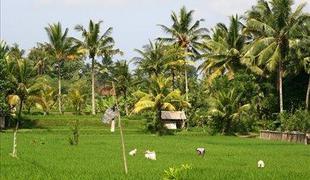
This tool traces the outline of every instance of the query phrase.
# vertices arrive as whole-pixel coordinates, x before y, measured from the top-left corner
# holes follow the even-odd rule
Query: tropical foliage
[[[0,105],[1,115],[7,116],[16,114],[15,118],[17,127],[23,113],[40,113],[49,116],[57,111],[62,115],[65,111],[77,114],[93,114],[104,111],[115,104],[113,95],[117,96],[121,110],[121,115],[139,114],[149,120],[149,129],[155,132],[163,132],[164,128],[161,119],[161,110],[173,111],[180,110],[185,111],[188,119],[187,126],[188,131],[193,127],[202,127],[212,133],[230,134],[239,133],[247,133],[261,129],[271,129],[305,131],[309,130],[308,116],[310,95],[310,15],[304,10],[305,4],[294,6],[293,0],[258,0],[254,6],[243,14],[232,15],[227,24],[219,22],[209,30],[202,25],[204,19],[194,19],[194,11],[183,7],[177,12],[173,11],[170,17],[171,22],[169,26],[159,25],[167,37],[159,37],[134,50],[137,56],[130,59],[123,59],[118,56],[123,54],[115,45],[111,27],[101,32],[102,21],[95,22],[90,20],[88,26],[77,25],[75,29],[81,37],[69,37],[69,28],[63,28],[60,23],[50,24],[45,28],[49,42],[39,43],[28,51],[22,49],[16,44],[9,45],[1,40],[0,47]],[[111,90],[113,83],[116,88]]]

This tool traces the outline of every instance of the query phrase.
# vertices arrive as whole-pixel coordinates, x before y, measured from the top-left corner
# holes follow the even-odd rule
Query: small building
[[[115,96],[114,90],[112,86],[102,86],[97,89],[99,95],[104,96]]]
[[[168,129],[177,129],[184,128],[185,126],[185,124],[186,116],[184,111],[161,111],[161,119],[164,124],[164,126]]]

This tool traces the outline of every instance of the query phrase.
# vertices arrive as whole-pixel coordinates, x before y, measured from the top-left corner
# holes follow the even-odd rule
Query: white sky
[[[154,39],[160,36],[164,36],[157,24],[171,25],[170,17],[171,11],[178,11],[184,5],[190,10],[195,10],[194,17],[196,19],[205,18],[204,27],[210,28],[219,22],[228,23],[228,17],[234,14],[241,14],[255,4],[257,0],[0,0],[1,4],[1,28],[0,37],[10,44],[17,43],[23,48],[27,50],[36,45],[36,42],[43,42],[48,40],[44,29],[48,24],[60,21],[64,27],[69,27],[69,32],[71,36],[79,37],[73,28],[77,24],[87,25],[90,19],[104,21],[103,25],[104,31],[108,27],[113,27],[113,31],[112,35],[116,42],[116,47],[120,48],[125,54],[122,58],[130,59],[137,54],[132,50],[136,48],[140,49],[144,44],[147,44],[149,39]],[[296,0],[295,3],[308,2],[305,11],[310,12],[310,0]]]

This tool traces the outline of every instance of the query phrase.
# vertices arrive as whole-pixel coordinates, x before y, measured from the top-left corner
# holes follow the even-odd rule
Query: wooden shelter
[[[115,93],[112,86],[102,86],[97,89],[99,90],[97,90],[99,95],[104,96],[115,96]]]
[[[184,111],[161,111],[161,119],[167,129],[173,129],[184,128],[185,126],[185,124],[186,116]]]

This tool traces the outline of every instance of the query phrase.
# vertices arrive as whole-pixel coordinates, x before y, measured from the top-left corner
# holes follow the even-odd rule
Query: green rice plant
[[[192,169],[191,165],[185,164],[183,164],[179,167],[170,167],[166,170],[164,170],[163,180],[175,180],[186,179],[186,178],[188,175],[188,171]]]
[[[79,120],[75,120],[73,128],[71,129],[72,133],[72,135],[73,136],[69,137],[69,144],[72,145],[78,145],[79,141]]]

